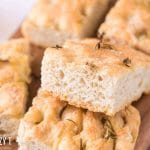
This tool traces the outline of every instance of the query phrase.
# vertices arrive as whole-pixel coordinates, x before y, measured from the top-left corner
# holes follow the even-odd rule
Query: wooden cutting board
[[[133,103],[134,106],[140,111],[141,119],[141,124],[139,134],[135,148],[135,150],[147,150],[150,145],[150,95],[143,95],[139,101]],[[31,53],[32,57],[33,55],[32,68],[32,81],[30,85],[29,84],[30,97],[28,103],[28,107],[30,107],[32,102],[32,98],[36,95],[37,91],[37,90],[40,86],[40,71],[42,56],[43,58],[44,49],[33,45],[31,45],[32,50]],[[17,143],[14,142],[10,145],[0,146],[0,150],[17,150],[18,148]],[[20,33],[20,31],[19,31],[12,37],[15,38],[22,37]]]

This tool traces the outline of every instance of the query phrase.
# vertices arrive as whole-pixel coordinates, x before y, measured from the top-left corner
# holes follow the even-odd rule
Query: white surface
[[[35,0],[0,0],[0,43],[8,39],[17,29],[21,23],[28,12],[31,8]]]

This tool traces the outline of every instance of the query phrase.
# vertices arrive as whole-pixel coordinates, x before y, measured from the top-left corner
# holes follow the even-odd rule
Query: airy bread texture
[[[51,92],[55,95],[60,97],[60,99],[66,101],[70,104],[79,107],[85,108],[91,111],[98,112],[103,112],[109,115],[113,115],[120,110],[133,101],[138,99],[144,91],[146,93],[150,92],[150,57],[142,53],[128,47],[124,45],[111,45],[111,43],[101,42],[97,39],[85,39],[87,40],[77,41],[79,40],[74,41],[66,42],[62,48],[58,47],[54,48],[48,48],[45,52],[44,57],[42,61],[42,71],[41,76],[42,88],[43,88]]]
[[[38,0],[37,2],[25,20],[22,26],[22,31],[23,35],[27,38],[33,43],[37,45],[44,46],[42,47],[54,46],[58,43],[60,45],[66,41],[66,39],[79,38],[87,37],[92,36],[95,34],[97,29],[98,29],[99,25],[104,17],[104,15],[108,8],[110,0]]]
[[[26,103],[28,94],[27,85],[30,81],[30,71],[31,73],[30,66],[30,50],[28,42],[24,39],[19,39],[15,40],[11,40],[5,43],[0,45],[0,137],[4,136],[6,137],[10,137],[11,141],[15,139],[17,135],[17,131],[19,124],[20,120],[23,116],[26,108]]]
[[[25,116],[21,121],[19,128],[18,133],[19,150],[80,150],[84,149],[89,150],[115,150],[133,150],[137,137],[139,129],[140,121],[140,117],[139,113],[135,108],[130,105],[123,110],[117,113],[112,117],[107,116],[101,113],[96,113],[86,110],[74,107],[69,105],[65,102],[61,101],[58,97],[53,97],[50,93],[46,91],[41,89],[38,94],[39,95],[33,99],[33,105],[25,115]]]
[[[105,22],[101,25],[99,29],[99,33],[105,32],[105,35],[113,40],[115,40],[121,42],[130,44],[131,46],[150,54],[150,8],[150,4],[148,0],[118,0],[118,1],[115,6],[111,10],[107,16]]]

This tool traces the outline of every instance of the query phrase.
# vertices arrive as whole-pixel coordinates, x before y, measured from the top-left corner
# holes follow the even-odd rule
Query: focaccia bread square
[[[38,92],[38,96],[34,98],[33,102],[33,106],[29,108],[28,112],[26,113],[24,117],[21,121],[18,132],[18,136],[19,150],[80,150],[84,149],[89,150],[115,150],[113,149],[122,150],[133,150],[135,145],[139,129],[140,121],[140,116],[138,111],[133,107],[131,105],[117,113],[113,117],[107,116],[101,113],[96,113],[69,105],[65,102],[61,101],[58,97],[53,97],[50,93],[42,89]]]
[[[0,86],[0,122],[0,134],[1,138],[3,136],[8,138],[9,136],[11,140],[17,139],[16,138],[18,129],[20,121],[24,114],[26,109],[26,105],[28,93],[27,86],[25,83],[21,82],[10,82],[12,83],[7,83]]]
[[[80,40],[66,42],[63,47],[49,48],[46,50],[42,61],[41,82],[41,87],[51,92],[55,95],[60,97],[60,99],[66,101],[70,104],[79,107],[85,108],[91,111],[98,112],[103,112],[109,115],[113,115],[122,109],[127,105],[133,101],[137,100],[141,96],[144,91],[146,93],[150,92],[150,57],[125,45],[113,44],[113,46],[111,42],[105,41],[101,39],[84,39],[86,40],[78,41]]]
[[[149,54],[150,54],[150,8],[150,4],[149,0],[118,0],[118,1],[114,7],[111,10],[106,17],[106,18],[105,22],[101,25],[99,29],[99,33],[100,33],[104,32],[106,36],[114,41],[125,43],[126,43],[133,47],[137,49],[145,52]]]
[[[22,81],[28,83],[30,82],[30,71],[31,73],[30,64],[31,60],[30,51],[30,47],[28,41],[22,38],[18,39],[14,39],[1,44],[0,45],[0,85],[7,82],[16,81]]]
[[[28,90],[27,85],[30,81],[30,71],[31,73],[30,64],[31,59],[30,56],[30,50],[29,43],[24,39],[14,39],[16,40],[11,40],[4,43],[0,45],[0,123],[0,136],[8,137],[12,140],[16,139],[19,124],[20,120],[23,116],[25,112],[26,108],[26,104],[28,96]]]
[[[37,0],[36,4],[35,4],[27,17],[24,22],[22,26],[22,31],[23,35],[27,38],[33,43],[37,45],[44,46],[42,47],[54,46],[57,44],[61,45],[66,39],[79,38],[87,37],[92,36],[95,34],[101,21],[103,20],[105,12],[107,11],[110,1],[111,0]]]

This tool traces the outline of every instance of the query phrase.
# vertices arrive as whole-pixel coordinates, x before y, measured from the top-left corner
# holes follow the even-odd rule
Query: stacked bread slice
[[[99,25],[102,21],[107,10],[110,2],[110,0],[37,0],[36,4],[35,5],[25,20],[22,27],[22,31],[23,35],[27,38],[33,43],[37,45],[44,46],[42,47],[54,46],[57,44],[63,44],[67,39],[71,39],[88,37],[93,36],[96,32]]]
[[[37,95],[34,99],[32,105],[21,121],[19,128],[18,135],[19,150],[97,150],[133,150],[138,134],[140,123],[140,117],[139,112],[130,104],[134,101],[139,99],[142,94],[150,92],[150,65],[149,48],[146,44],[149,40],[149,3],[145,0],[129,0],[128,2],[124,0],[119,0],[109,13],[104,23],[99,30],[99,39],[80,39],[89,36],[91,36],[97,25],[97,19],[101,17],[108,4],[108,0],[80,1],[65,1],[39,0],[25,21],[22,28],[23,34],[33,43],[42,46],[53,46],[46,49],[42,62],[41,73],[41,87]],[[124,11],[123,7],[131,7],[131,11]],[[137,28],[135,20],[140,21]],[[95,19],[91,19],[94,13]],[[81,19],[80,26],[78,20]],[[55,18],[52,12],[56,14]]]
[[[111,10],[108,14],[104,23],[100,26],[99,30],[99,34],[100,33],[104,32],[107,37],[114,41],[128,44],[137,49],[143,51],[148,54],[150,54],[150,7],[150,2],[147,0],[118,0],[118,1],[115,6]]]
[[[65,102],[61,101],[58,97],[54,97],[52,94],[45,90],[40,89],[37,96],[33,101],[33,105],[25,115],[25,116],[21,122],[19,129],[18,135],[19,146],[19,150],[86,150],[122,150],[133,150],[136,140],[138,133],[140,123],[140,119],[139,112],[135,108],[130,105],[113,116],[107,116],[104,114],[91,112],[87,110],[74,107],[74,106],[69,105]]]
[[[30,81],[30,50],[28,42],[24,39],[18,39],[16,40],[12,40],[7,42],[0,45],[0,137],[10,137],[11,140],[14,140],[16,138],[19,124],[20,120],[23,116],[25,112],[26,106],[27,96],[28,94],[27,85]]]
[[[59,98],[69,103],[69,104],[88,109],[95,112],[102,112],[109,115],[113,115],[122,109],[133,101],[138,99],[144,91],[146,93],[150,92],[150,57],[127,46],[123,45],[116,44],[112,44],[106,41],[101,41],[101,39],[86,39],[88,40],[72,41],[66,42],[62,48],[48,48],[45,52],[44,57],[42,63],[42,88],[43,88],[51,92],[55,95],[61,97]]]
[[[33,101],[33,105],[22,120],[19,128],[18,139],[20,150],[33,150],[38,148],[41,150],[71,149],[71,148],[76,150],[85,148],[89,150],[110,149],[133,150],[138,133],[140,121],[140,117],[138,111],[130,105],[131,102],[138,99],[143,92],[148,93],[150,90],[150,58],[144,54],[129,47],[124,45],[114,44],[105,40],[99,39],[87,39],[79,41],[75,40],[66,42],[62,47],[48,48],[45,52],[42,64],[42,71],[41,88],[39,91],[38,95]]]

